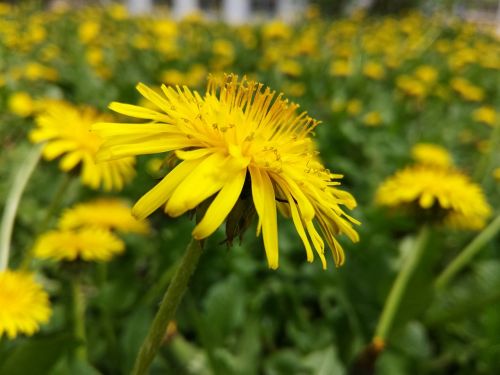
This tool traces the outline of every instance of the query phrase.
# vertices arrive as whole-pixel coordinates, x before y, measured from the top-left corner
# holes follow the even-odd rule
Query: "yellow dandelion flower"
[[[186,83],[186,75],[182,72],[176,69],[170,69],[163,71],[161,74],[161,80],[171,85],[182,85]]]
[[[25,66],[23,74],[26,79],[33,81],[45,80],[50,81],[56,81],[58,78],[58,72],[54,69],[40,64],[35,62],[31,62]]]
[[[304,113],[297,114],[297,105],[289,102],[261,84],[229,74],[222,82],[209,76],[207,93],[203,96],[186,88],[162,86],[163,95],[159,95],[141,83],[137,87],[138,91],[160,109],[155,110],[114,102],[109,105],[113,111],[149,121],[143,124],[129,124],[99,123],[94,128],[105,140],[99,155],[106,160],[126,156],[174,151],[180,163],[134,205],[133,214],[141,220],[163,205],[169,216],[177,217],[213,196],[204,216],[193,230],[193,237],[199,240],[208,237],[226,220],[239,200],[248,202],[251,197],[258,216],[257,235],[262,232],[268,263],[271,268],[278,268],[277,208],[292,219],[306,250],[308,262],[313,260],[313,246],[326,268],[323,240],[316,228],[318,224],[333,254],[336,264],[343,264],[344,253],[335,236],[344,232],[352,241],[358,241],[358,235],[351,225],[357,221],[344,212],[343,206],[352,209],[357,204],[350,194],[337,188],[341,176],[332,173],[321,164],[311,134],[318,123]]]
[[[26,117],[30,116],[33,112],[35,108],[34,102],[32,98],[28,93],[24,92],[16,92],[9,97],[8,102],[8,106],[10,111],[15,114],[21,117]]]
[[[30,336],[39,330],[40,324],[47,323],[51,315],[51,310],[48,295],[40,285],[36,283],[32,274],[9,270],[0,271],[0,340],[5,334],[10,339],[16,338],[18,334],[24,334]]]
[[[281,21],[273,21],[275,22],[270,22],[266,24],[262,27],[262,36],[264,40],[273,40],[288,39],[292,34],[292,28],[287,24]]]
[[[419,143],[414,145],[411,151],[413,159],[420,164],[446,168],[454,166],[453,165],[452,157],[445,148],[435,144],[427,143]]]
[[[34,246],[34,255],[39,258],[70,261],[74,261],[80,259],[86,261],[108,261],[116,255],[121,254],[124,250],[125,246],[122,240],[107,230],[92,228],[82,228],[74,230],[65,229],[48,231],[40,236],[37,240]]]
[[[493,170],[492,174],[495,180],[498,180],[496,181],[500,182],[500,167],[498,167]]]
[[[107,198],[79,204],[69,209],[65,210],[59,221],[59,227],[62,229],[72,229],[82,227],[89,227],[100,228],[110,230],[117,230],[126,233],[130,232],[144,234],[148,233],[149,229],[147,222],[138,220],[132,216],[131,209],[124,201],[114,198]]]
[[[466,100],[471,101],[478,102],[483,100],[485,95],[484,90],[480,87],[474,85],[467,80],[461,77],[455,77],[450,82],[450,86],[457,92]]]
[[[369,112],[364,115],[362,120],[364,125],[371,127],[375,127],[379,126],[382,122],[383,121],[382,117],[380,113],[376,111],[372,111],[370,112]]]
[[[334,60],[330,65],[329,71],[332,76],[346,77],[351,75],[352,73],[352,69],[351,65],[348,61],[344,60]]]
[[[415,71],[415,76],[422,81],[428,84],[432,84],[435,83],[438,78],[438,71],[433,67],[429,65],[422,65],[418,67],[417,67]]]
[[[306,90],[306,88],[304,84],[300,82],[292,82],[288,83],[284,83],[282,87],[284,92],[285,90],[290,96],[299,97],[305,94]]]
[[[362,104],[360,100],[356,99],[351,99],[353,100],[350,100],[346,103],[345,108],[347,113],[353,116],[358,114],[361,112],[362,108]]]
[[[78,31],[78,35],[82,43],[88,43],[97,38],[101,32],[101,28],[98,22],[94,21],[85,21],[84,23],[80,24]]]
[[[472,116],[474,121],[478,122],[483,123],[490,126],[494,126],[496,122],[497,118],[497,114],[494,108],[490,106],[483,106],[473,111]]]
[[[391,207],[410,206],[417,207],[422,210],[432,210],[434,218],[444,218],[450,224],[459,223],[461,228],[476,229],[484,226],[487,218],[491,215],[491,209],[480,186],[474,183],[464,174],[456,170],[426,165],[413,165],[399,171],[382,183],[376,194],[376,200],[378,204]]]
[[[382,65],[373,61],[367,61],[363,66],[362,73],[367,77],[375,80],[379,80],[385,77],[385,71]]]
[[[98,189],[102,185],[105,191],[114,190],[121,190],[125,184],[135,176],[135,159],[131,157],[121,158],[104,163],[95,163],[95,156],[102,142],[101,138],[90,131],[91,124],[106,117],[100,116],[91,108],[80,109],[64,103],[53,103],[48,110],[37,118],[37,127],[30,132],[30,138],[33,143],[47,142],[44,146],[43,153],[45,158],[50,161],[62,155],[59,165],[61,170],[67,172],[80,165],[82,183],[94,189]]]
[[[407,75],[402,75],[396,78],[396,85],[398,89],[399,89],[407,95],[412,96],[418,98],[423,98],[427,95],[427,91],[425,85],[419,80]]]
[[[301,75],[302,73],[302,68],[301,64],[294,60],[288,59],[287,59],[278,64],[278,70],[282,73],[291,77],[297,77]]]

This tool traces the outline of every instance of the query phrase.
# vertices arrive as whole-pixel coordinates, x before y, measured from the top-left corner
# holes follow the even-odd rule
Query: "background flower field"
[[[311,8],[295,26],[276,21],[242,26],[230,26],[193,15],[178,23],[164,14],[146,17],[130,17],[122,7],[43,10],[31,7],[14,8],[0,3],[0,196],[3,211],[16,174],[35,145],[29,140],[37,120],[48,108],[64,101],[77,106],[88,106],[124,122],[106,107],[113,101],[149,105],[134,88],[139,81],[159,90],[160,85],[184,85],[204,93],[208,74],[235,73],[263,83],[295,102],[312,117],[321,121],[314,134],[324,163],[332,172],[344,175],[341,188],[353,194],[359,204],[351,214],[361,222],[359,244],[339,236],[346,253],[346,263],[337,269],[330,258],[325,272],[318,261],[307,264],[303,246],[290,221],[280,220],[280,267],[275,271],[268,268],[261,238],[254,237],[255,225],[229,248],[222,229],[208,239],[197,270],[151,373],[184,374],[325,374],[372,373],[371,360],[362,354],[371,342],[383,305],[406,254],[411,250],[423,218],[408,212],[380,207],[374,199],[379,185],[398,170],[413,163],[412,148],[419,143],[439,144],[449,152],[455,166],[482,187],[492,213],[475,231],[435,225],[424,259],[412,277],[384,349],[375,364],[375,374],[494,374],[500,367],[500,238],[491,239],[444,289],[435,288],[436,278],[457,254],[498,215],[500,193],[500,41],[494,33],[444,14],[409,13],[404,15],[371,17],[362,13],[327,21]],[[34,337],[0,338],[0,374],[129,374],[138,350],[195,225],[189,216],[171,219],[160,210],[148,218],[148,228],[119,235],[125,251],[108,262],[58,262],[31,257],[36,238],[56,226],[61,215],[76,204],[106,197],[120,197],[132,204],[166,174],[170,163],[157,156],[140,156],[135,163],[135,177],[121,189],[91,188],[81,183],[78,169],[62,172],[57,161],[41,160],[30,178],[18,210],[12,239],[9,269],[29,266],[50,296],[52,316]],[[68,281],[78,275],[85,308],[86,356],[74,355],[81,348],[74,294]],[[0,294],[0,310],[8,303]]]

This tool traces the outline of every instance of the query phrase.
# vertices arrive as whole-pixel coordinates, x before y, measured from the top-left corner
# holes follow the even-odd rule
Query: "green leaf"
[[[230,276],[227,280],[217,284],[211,288],[205,300],[205,313],[203,318],[204,324],[210,343],[216,346],[223,344],[225,337],[233,331],[244,319],[244,307],[245,299],[242,285],[240,280],[234,276]]]
[[[304,364],[308,366],[312,370],[311,374],[316,375],[341,375],[345,374],[345,369],[343,365],[338,357],[336,348],[334,346],[330,346],[322,350],[314,352],[308,355],[304,360]]]
[[[16,375],[37,374],[48,374],[58,360],[70,350],[77,346],[77,340],[67,334],[57,335],[58,336],[39,338],[33,338],[14,348],[0,368],[0,374]]]
[[[427,323],[433,326],[455,322],[474,315],[482,311],[482,310],[500,300],[500,262],[495,260],[478,262],[473,267],[472,273],[452,285],[444,292],[436,296],[436,300],[426,317]]]

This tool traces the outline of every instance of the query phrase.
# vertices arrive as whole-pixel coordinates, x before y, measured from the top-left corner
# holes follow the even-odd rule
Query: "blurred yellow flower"
[[[116,20],[122,20],[127,18],[128,16],[127,8],[122,4],[115,3],[111,3],[113,4],[108,6],[109,14]]]
[[[452,167],[453,163],[451,156],[447,150],[443,147],[435,144],[427,143],[418,143],[412,147],[411,153],[414,160],[420,164],[445,168]]]
[[[86,60],[91,66],[96,67],[103,63],[104,59],[103,49],[96,47],[91,47],[86,50],[85,55]]]
[[[234,57],[235,53],[233,45],[229,40],[223,39],[217,39],[213,41],[212,50],[213,53],[218,56],[232,60]]]
[[[379,80],[385,77],[385,71],[382,65],[373,61],[367,61],[363,66],[362,73],[367,77],[375,80]]]
[[[79,38],[82,43],[88,43],[97,38],[101,30],[100,25],[97,21],[91,20],[87,21],[86,21],[79,26],[78,33]]]
[[[73,229],[83,227],[90,227],[111,230],[116,230],[125,233],[134,233],[145,234],[149,232],[149,224],[145,221],[140,221],[132,216],[131,209],[124,201],[114,198],[103,198],[93,201],[79,204],[69,209],[65,210],[59,221],[59,228],[64,229]]]
[[[302,68],[301,64],[294,60],[288,59],[281,61],[278,66],[278,70],[282,73],[291,77],[296,77],[300,76],[302,72]]]
[[[486,220],[491,214],[491,209],[480,186],[474,183],[464,174],[456,170],[426,165],[413,165],[405,168],[387,179],[381,184],[376,193],[376,200],[378,204],[391,207],[413,207],[421,210],[423,216],[425,211],[432,210],[430,218],[434,220],[444,218],[445,223],[465,229],[478,230],[486,224]]]
[[[330,64],[330,68],[329,71],[332,76],[336,76],[345,77],[350,76],[352,73],[352,68],[350,63],[346,60],[335,60]]]
[[[484,98],[485,94],[482,88],[474,85],[467,80],[461,77],[456,77],[451,80],[450,84],[452,88],[462,96],[465,100],[477,102],[482,101]]]
[[[48,294],[43,289],[34,279],[33,274],[17,271],[5,270],[0,272],[0,340],[5,335],[10,339],[14,339],[20,334],[24,334],[30,336],[39,330],[40,324],[47,323],[51,315],[51,311]]]
[[[9,97],[8,102],[8,107],[11,112],[21,117],[26,117],[30,116],[33,112],[35,108],[35,104],[32,98],[28,93],[24,92],[16,92]]]
[[[360,100],[356,99],[350,99],[346,104],[346,112],[351,115],[353,116],[358,114],[361,112],[362,108],[362,104]]]
[[[266,24],[262,27],[262,35],[265,40],[282,39],[287,39],[291,36],[292,32],[290,26],[281,21],[273,21],[275,22],[270,22]]]
[[[496,168],[495,168],[493,172],[493,177],[498,181],[500,181],[500,167]]]
[[[49,161],[63,155],[59,164],[61,170],[68,172],[80,165],[82,183],[96,190],[102,185],[105,191],[114,190],[121,190],[125,184],[135,176],[135,159],[131,157],[122,158],[104,163],[96,163],[95,158],[97,151],[102,143],[102,139],[90,131],[90,127],[94,122],[109,118],[98,114],[93,108],[84,108],[80,109],[69,104],[57,102],[48,107],[47,111],[37,117],[36,128],[31,131],[29,135],[31,141],[35,143],[46,142],[43,149],[43,155]]]
[[[100,123],[94,127],[106,140],[100,151],[101,158],[108,160],[124,156],[174,151],[180,163],[151,190],[138,201],[132,209],[137,218],[145,218],[162,205],[169,215],[176,217],[196,207],[208,198],[215,196],[204,216],[194,229],[193,238],[202,239],[211,235],[226,219],[240,199],[251,205],[250,195],[258,217],[257,234],[262,233],[269,266],[274,269],[278,267],[277,207],[292,220],[306,250],[308,262],[314,259],[311,241],[325,268],[324,243],[313,222],[318,224],[332,251],[336,264],[343,264],[344,253],[335,236],[344,232],[353,241],[358,241],[358,235],[351,225],[357,221],[345,213],[342,206],[352,209],[357,203],[350,194],[335,187],[341,176],[331,173],[318,159],[315,144],[309,136],[318,123],[304,113],[296,114],[298,106],[285,100],[260,84],[230,75],[221,80],[209,77],[208,88],[204,96],[187,88],[178,89],[162,86],[163,95],[159,95],[143,84],[136,86],[140,93],[158,107],[159,111],[121,103],[111,103],[110,108],[119,113],[147,120],[145,124],[128,124]]]
[[[427,91],[425,85],[419,80],[407,75],[402,75],[396,78],[396,84],[397,88],[401,90],[404,94],[418,98],[423,98],[427,95]]]
[[[418,67],[417,67],[415,71],[415,76],[422,81],[428,84],[432,84],[435,83],[438,77],[438,71],[433,67],[429,65],[422,65]]]
[[[91,261],[109,261],[116,255],[123,253],[125,246],[122,240],[107,230],[92,228],[82,228],[73,230],[64,229],[49,231],[39,236],[34,246],[34,253],[36,257],[46,259],[51,259],[59,261],[74,261],[78,260]]]
[[[185,74],[182,72],[176,69],[169,69],[164,71],[163,71],[160,78],[161,81],[166,83],[167,84],[175,86],[176,85],[185,85],[186,83]]]
[[[374,127],[375,127],[379,126],[382,122],[382,117],[380,113],[376,111],[372,111],[367,113],[363,116],[362,122],[367,126]]]
[[[43,80],[52,81],[56,81],[58,78],[58,72],[54,69],[45,66],[35,62],[32,62],[27,64],[24,68],[24,77],[29,80],[34,81]]]
[[[494,126],[496,124],[497,118],[497,114],[494,108],[490,106],[483,106],[473,111],[472,116],[473,120],[490,126]]]
[[[284,92],[286,92],[295,97],[300,97],[304,95],[306,91],[306,89],[305,85],[301,82],[297,82],[293,83],[285,83],[282,88]]]

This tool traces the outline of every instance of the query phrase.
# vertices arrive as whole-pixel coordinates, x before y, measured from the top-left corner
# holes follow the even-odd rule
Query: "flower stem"
[[[173,320],[177,309],[184,294],[187,288],[190,278],[196,267],[202,251],[200,243],[193,238],[188,246],[180,264],[164,296],[159,309],[150,328],[147,336],[143,342],[136,360],[132,374],[137,375],[142,375],[146,374],[164,338],[169,321]]]
[[[427,226],[423,226],[415,242],[414,247],[407,256],[401,269],[397,276],[386,301],[374,335],[373,342],[382,343],[381,345],[386,342],[387,337],[389,334],[395,317],[408,284],[422,257],[425,252],[430,235],[430,231]]]
[[[463,267],[467,265],[470,261],[484,246],[487,243],[500,231],[500,213],[485,229],[474,238],[448,266],[444,270],[438,277],[435,284],[437,289],[444,289],[450,281]]]
[[[75,337],[79,342],[74,353],[76,358],[85,361],[87,360],[87,345],[86,338],[85,317],[86,305],[85,296],[82,289],[81,279],[81,275],[74,275],[71,279],[72,308],[73,330]]]
[[[31,149],[26,158],[19,168],[14,178],[13,183],[6,199],[6,204],[4,209],[0,231],[0,272],[6,269],[8,265],[9,256],[11,244],[11,239],[16,215],[20,200],[24,191],[28,181],[34,171],[37,164],[41,156],[42,146],[40,145]]]

